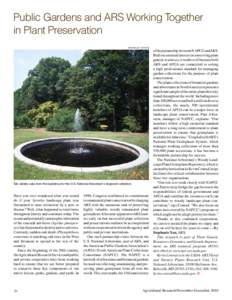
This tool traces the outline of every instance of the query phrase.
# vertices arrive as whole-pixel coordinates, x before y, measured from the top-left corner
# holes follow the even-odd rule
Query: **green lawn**
[[[138,167],[130,169],[119,171],[109,172],[111,171],[96,173],[78,173],[50,171],[48,170],[37,168],[37,167],[28,165],[16,159],[15,158],[14,165],[14,178],[23,180],[28,179],[52,180],[53,179],[60,180],[62,179],[73,180],[77,179],[82,180],[96,180],[100,179],[105,180],[105,179],[112,180],[116,179],[121,180],[132,180],[134,179],[139,180],[148,179],[149,175],[148,162]],[[148,133],[105,132],[88,131],[78,132],[63,133],[57,132],[50,132],[43,129],[15,129],[14,136],[14,142],[15,146],[28,141],[44,138],[65,136],[66,137],[86,137],[101,138],[112,139],[126,142],[134,144],[139,146],[143,148],[148,151]]]

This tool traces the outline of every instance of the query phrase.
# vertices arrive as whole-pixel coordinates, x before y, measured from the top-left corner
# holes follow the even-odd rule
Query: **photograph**
[[[14,180],[145,180],[149,180],[149,49],[95,50],[14,50],[14,176]]]

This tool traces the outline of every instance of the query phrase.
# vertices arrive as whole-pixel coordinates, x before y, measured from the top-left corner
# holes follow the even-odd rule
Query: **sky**
[[[15,50],[14,55],[14,88],[17,89],[21,87],[23,82],[26,78],[28,74],[29,70],[33,69],[38,63],[41,58],[44,58],[54,56],[66,59],[67,60],[72,64],[70,65],[75,65],[77,62],[82,56],[84,51],[82,50]]]

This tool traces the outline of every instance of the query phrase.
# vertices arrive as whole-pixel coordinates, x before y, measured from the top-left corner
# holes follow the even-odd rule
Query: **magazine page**
[[[230,50],[228,30],[231,26],[228,7],[225,2],[195,1],[118,1],[114,3],[83,1],[50,2],[44,1],[37,3],[24,0],[19,2],[9,1],[2,6],[1,15],[2,44],[1,49],[1,76],[2,80],[0,118],[2,137],[1,150],[1,183],[2,199],[1,222],[1,263],[2,299],[150,299],[230,299],[230,230],[231,226],[230,205],[230,126]]]

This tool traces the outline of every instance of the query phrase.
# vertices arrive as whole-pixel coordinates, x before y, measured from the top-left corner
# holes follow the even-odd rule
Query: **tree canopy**
[[[15,91],[14,97],[15,105],[15,118],[24,115],[29,116],[32,109],[37,110],[41,112],[41,104],[53,102],[59,106],[58,110],[66,107],[74,110],[78,108],[80,110],[86,129],[90,129],[94,130],[99,129],[102,124],[106,125],[109,130],[119,131],[125,129],[136,131],[148,131],[149,81],[149,54],[147,50],[87,50],[76,66],[71,66],[69,62],[61,58],[56,57],[42,58],[33,70],[29,71],[28,76],[23,83],[21,88]],[[50,117],[54,117],[53,113]]]

